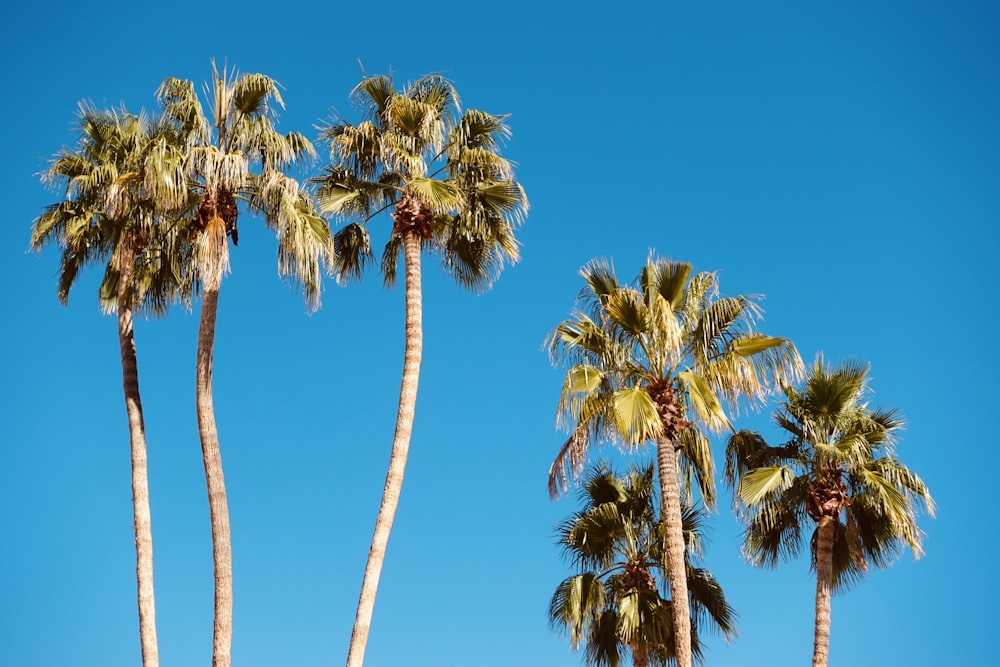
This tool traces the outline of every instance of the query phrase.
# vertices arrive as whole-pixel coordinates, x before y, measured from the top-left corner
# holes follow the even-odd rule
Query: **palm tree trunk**
[[[827,667],[828,663],[831,620],[831,597],[833,546],[835,526],[835,518],[828,516],[822,516],[819,521],[817,530],[816,563],[817,582],[815,608],[814,653],[812,665],[816,667]]]
[[[645,651],[633,649],[633,667],[648,667],[649,663],[648,656]]]
[[[657,451],[658,467],[661,495],[661,511],[664,530],[664,548],[668,578],[670,585],[675,650],[678,667],[692,667],[691,624],[685,557],[685,549],[680,501],[680,491],[675,449],[672,442],[663,435],[657,438]]]
[[[405,343],[404,362],[395,433],[382,499],[368,557],[347,659],[347,667],[362,667],[369,633],[377,589],[388,540],[399,499],[413,426],[422,351],[422,304],[420,259],[421,239],[411,231],[403,234],[405,265]]]
[[[209,500],[213,549],[215,595],[214,600],[213,667],[229,667],[231,663],[233,592],[232,554],[229,515],[219,442],[214,413],[212,387],[213,353],[219,289],[215,288],[204,290],[198,340],[196,380],[197,414]]]
[[[123,388],[130,433],[134,527],[137,563],[136,572],[137,580],[139,623],[143,667],[158,667],[158,648],[155,618],[152,536],[145,429],[139,387],[136,351],[134,337],[132,314],[127,295],[132,265],[127,261],[122,263],[117,296],[118,331],[123,377]]]

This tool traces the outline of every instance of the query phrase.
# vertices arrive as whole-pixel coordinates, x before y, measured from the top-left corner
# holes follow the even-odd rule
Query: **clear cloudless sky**
[[[611,257],[623,278],[634,275],[651,250],[719,273],[723,293],[766,294],[763,331],[793,338],[805,358],[870,360],[876,403],[899,406],[909,421],[898,454],[927,481],[940,507],[936,518],[922,517],[927,556],[916,562],[909,553],[833,602],[831,665],[992,665],[998,583],[994,478],[1000,462],[996,431],[997,225],[1000,212],[1000,12],[988,1],[701,2],[299,3],[67,3],[7,5],[0,22],[4,77],[0,270],[8,304],[3,315],[0,462],[0,665],[15,667],[114,667],[140,664],[127,433],[115,323],[97,309],[98,270],[82,275],[66,308],[56,301],[57,251],[29,252],[30,224],[59,194],[40,185],[38,175],[57,151],[72,144],[77,103],[155,109],[155,89],[166,76],[208,81],[212,61],[272,76],[285,87],[280,129],[308,134],[334,114],[358,120],[347,95],[363,74],[393,72],[398,83],[437,71],[453,79],[466,106],[509,115],[513,136],[506,147],[533,205],[522,231],[523,259],[483,296],[461,292],[430,257],[424,261],[425,353],[409,464],[380,587],[367,654],[368,666],[574,666],[582,660],[546,623],[546,606],[557,583],[570,572],[553,541],[553,525],[576,509],[574,494],[552,503],[545,487],[548,465],[565,437],[553,424],[561,377],[541,348],[545,334],[567,314],[580,287],[579,268],[592,257]],[[232,522],[235,574],[234,664],[240,667],[339,665],[344,661],[391,442],[403,352],[403,292],[383,289],[375,273],[359,286],[327,282],[322,309],[308,315],[298,293],[276,277],[276,245],[259,221],[246,214],[221,296],[216,345],[215,396]],[[195,415],[196,305],[135,326],[148,438],[160,655],[164,667],[210,664],[212,623],[212,564],[208,510]],[[811,653],[814,587],[806,556],[768,571],[751,569],[739,556],[740,535],[725,492],[710,522],[705,559],[740,614],[738,638],[730,644],[710,635],[705,656],[710,667],[807,664]],[[743,415],[737,425],[771,433],[766,413]],[[390,223],[384,218],[371,227],[379,249]],[[597,453],[630,460],[610,447]]]

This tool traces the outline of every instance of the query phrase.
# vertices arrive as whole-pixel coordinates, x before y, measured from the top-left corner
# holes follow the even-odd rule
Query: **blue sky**
[[[998,583],[991,483],[1000,460],[995,432],[996,228],[1000,211],[1000,15],[992,2],[920,2],[512,3],[490,6],[415,6],[390,0],[379,4],[235,2],[207,8],[132,3],[15,5],[0,22],[0,52],[7,63],[3,176],[5,207],[0,268],[8,297],[2,344],[4,437],[0,453],[0,663],[14,667],[139,665],[127,439],[115,323],[96,308],[97,272],[82,276],[65,309],[55,299],[56,252],[28,253],[31,222],[56,198],[36,177],[53,154],[70,143],[77,102],[153,109],[155,88],[167,76],[203,82],[211,76],[211,59],[274,77],[286,87],[281,129],[309,134],[334,112],[353,118],[347,95],[362,73],[394,72],[399,83],[435,71],[451,77],[467,106],[511,115],[508,147],[533,206],[522,232],[523,258],[485,295],[465,294],[425,260],[425,354],[410,461],[380,587],[367,654],[367,665],[579,665],[581,657],[547,627],[545,611],[554,586],[569,573],[553,543],[553,525],[576,508],[573,495],[552,503],[545,494],[546,471],[564,436],[553,428],[561,377],[540,348],[546,333],[568,313],[581,282],[576,271],[592,257],[611,257],[623,276],[634,275],[650,250],[719,273],[723,292],[765,294],[765,332],[793,338],[805,359],[861,357],[871,362],[876,402],[899,406],[909,422],[898,453],[927,482],[940,508],[936,519],[924,518],[926,557],[916,562],[908,555],[833,602],[832,665],[987,665]],[[275,244],[258,221],[246,219],[220,299],[215,370],[216,407],[232,518],[235,573],[235,664],[243,667],[342,663],[388,459],[402,359],[402,291],[382,289],[376,276],[358,286],[327,284],[322,310],[309,316],[296,292],[276,277]],[[212,568],[208,510],[193,406],[197,306],[135,326],[149,447],[160,655],[163,665],[208,664],[211,652]],[[715,573],[740,615],[740,636],[732,645],[711,637],[705,657],[710,666],[804,664],[811,653],[814,585],[804,558],[770,571],[753,570],[739,558],[739,533],[724,497],[712,519],[704,564]],[[749,415],[738,425],[767,429],[767,415]]]

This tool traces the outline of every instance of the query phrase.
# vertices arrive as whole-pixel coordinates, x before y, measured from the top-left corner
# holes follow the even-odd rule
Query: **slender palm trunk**
[[[411,231],[403,235],[405,263],[405,297],[406,303],[404,364],[394,439],[381,503],[368,557],[347,659],[347,667],[362,667],[369,633],[377,589],[388,540],[399,499],[413,426],[422,350],[422,307],[420,253],[421,245],[420,238]]]
[[[155,617],[152,535],[145,430],[139,387],[136,351],[134,337],[132,314],[127,294],[132,266],[127,260],[122,266],[118,289],[118,329],[123,379],[123,386],[130,436],[134,525],[137,565],[136,569],[141,650],[143,667],[158,667],[158,648]]]
[[[831,597],[832,575],[833,546],[835,527],[835,517],[823,516],[819,521],[817,530],[816,563],[817,584],[815,606],[815,619],[813,667],[827,667],[828,663],[831,620]]]
[[[678,667],[691,667],[692,661],[690,609],[685,561],[684,557],[685,551],[680,500],[680,491],[675,449],[672,442],[663,435],[657,438],[657,451],[658,467],[661,495],[661,510],[664,527],[664,548],[668,578],[670,585],[675,650]]]
[[[229,667],[231,663],[233,588],[232,554],[229,515],[219,442],[214,413],[212,382],[214,341],[219,289],[215,287],[204,290],[198,340],[196,375],[196,390],[198,426],[202,447],[210,510],[213,550],[215,594],[214,600],[213,667]]]
[[[649,664],[648,657],[645,651],[633,649],[633,667],[648,667]]]

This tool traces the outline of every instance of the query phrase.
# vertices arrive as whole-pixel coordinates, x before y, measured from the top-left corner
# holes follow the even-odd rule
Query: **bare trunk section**
[[[661,511],[664,528],[664,549],[668,579],[670,584],[675,650],[678,667],[692,667],[691,629],[691,623],[685,557],[685,549],[680,501],[680,491],[675,449],[672,442],[663,436],[659,436],[656,440],[659,478],[661,493]]]
[[[137,564],[136,568],[140,638],[143,667],[159,667],[158,647],[155,617],[153,555],[146,440],[139,386],[136,350],[134,337],[132,313],[128,297],[128,285],[133,264],[126,260],[121,268],[117,296],[118,332],[122,368],[124,396],[129,426],[130,438],[134,527]]]
[[[214,413],[212,386],[214,340],[219,291],[217,287],[213,289],[206,288],[203,295],[198,341],[196,377],[197,414],[206,478],[210,510],[213,550],[214,572],[214,602],[213,667],[229,667],[231,663],[231,651],[233,627],[233,580],[231,538],[228,508],[219,441]]]
[[[403,233],[406,278],[405,289],[405,342],[404,363],[395,434],[380,508],[368,557],[347,659],[347,667],[362,667],[379,580],[388,540],[399,499],[413,426],[422,351],[422,304],[420,262],[421,240],[414,232]]]
[[[835,517],[823,516],[819,521],[817,530],[816,563],[817,584],[815,606],[814,653],[812,663],[813,667],[827,667],[828,663],[831,620],[831,597],[832,575],[833,546],[835,527]]]
[[[633,649],[633,667],[648,667],[649,663],[647,654],[643,651]]]

